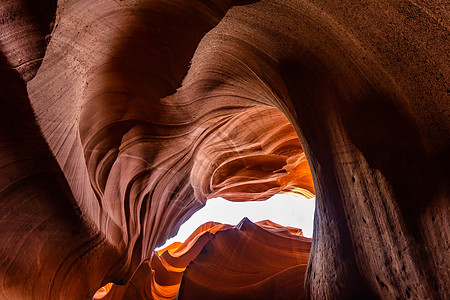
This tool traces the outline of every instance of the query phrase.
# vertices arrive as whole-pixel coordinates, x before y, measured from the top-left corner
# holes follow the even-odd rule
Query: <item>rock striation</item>
[[[109,284],[99,290],[94,296],[94,300],[121,299],[176,299],[197,299],[200,295],[206,299],[304,299],[303,281],[312,239],[304,238],[300,229],[284,227],[270,221],[264,221],[253,223],[245,217],[238,225],[234,226],[212,222],[205,223],[192,233],[190,237],[183,243],[176,242],[161,250],[153,252],[151,258],[140,266],[128,284],[122,286]],[[180,283],[182,287],[179,292]]]
[[[258,223],[254,224],[247,219],[243,219],[235,228],[216,233],[209,243],[205,245],[201,253],[190,263],[183,276],[180,288],[179,299],[196,299],[200,295],[210,299],[304,299],[304,289],[303,284],[311,243],[311,239],[300,236],[301,231],[291,228],[282,228],[270,222],[263,224]]]
[[[180,224],[212,197],[220,196],[233,201],[261,201],[277,193],[296,193],[316,198],[314,233],[304,284],[306,298],[367,299],[449,299],[449,164],[450,143],[449,58],[449,10],[446,2],[373,0],[356,2],[301,0],[175,0],[171,1],[109,0],[4,0],[0,4],[0,299],[87,299],[108,282],[126,284],[141,264],[152,257],[153,249],[175,233]],[[187,278],[197,279],[194,270]],[[187,281],[182,286],[196,288]]]

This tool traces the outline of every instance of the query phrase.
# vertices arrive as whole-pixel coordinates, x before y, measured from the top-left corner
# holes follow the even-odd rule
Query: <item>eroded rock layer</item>
[[[183,243],[174,243],[163,249],[153,253],[149,261],[143,263],[131,279],[129,284],[121,286],[108,284],[97,292],[94,296],[94,300],[121,299],[174,299],[178,295],[178,299],[197,299],[200,295],[206,299],[302,299],[304,295],[302,279],[304,278],[311,240],[303,237],[300,229],[281,226],[270,221],[262,221],[255,224],[245,218],[238,225],[234,226],[212,222],[208,222],[201,226]],[[183,289],[179,292],[180,283]]]
[[[35,75],[44,57],[46,46],[49,42],[51,37],[51,32],[54,28],[54,21],[56,6],[57,4],[55,0],[29,1],[31,0],[4,0],[0,5],[0,50],[5,57],[8,67],[17,70],[18,72],[25,81],[31,80]]]
[[[178,242],[172,244],[158,251],[154,251],[149,260],[144,261],[138,268],[136,272],[127,284],[121,285],[110,283],[98,290],[93,297],[95,300],[122,299],[175,299],[178,292],[184,271],[191,261],[195,259],[203,248],[209,241],[216,232],[232,228],[234,226],[213,222],[208,222],[199,227],[190,235],[186,241],[182,243]]]
[[[341,1],[289,0],[236,1],[231,0],[119,1],[106,0],[6,1],[0,3],[0,258],[0,297],[4,299],[88,299],[99,287],[109,282],[126,283],[143,260],[150,259],[154,249],[210,197],[221,196],[234,201],[262,200],[277,192],[294,192],[317,198],[314,237],[305,282],[307,298],[380,298],[447,299],[450,282],[448,200],[450,196],[448,179],[450,143],[448,5],[438,1],[397,1],[379,0],[345,3]]]
[[[305,238],[293,233],[292,230],[278,226],[273,227],[270,221],[258,227],[258,223],[254,224],[246,218],[234,228],[226,231],[216,233],[210,242],[206,244],[201,253],[190,263],[183,276],[178,299],[197,299],[200,294],[207,299],[304,299],[303,283],[312,239]]]

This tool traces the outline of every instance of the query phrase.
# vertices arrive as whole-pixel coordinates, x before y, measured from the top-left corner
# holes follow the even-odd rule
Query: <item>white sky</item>
[[[312,237],[313,221],[315,203],[315,199],[307,199],[303,197],[282,194],[278,194],[265,201],[243,202],[234,202],[228,201],[222,198],[215,198],[207,200],[206,205],[198,211],[180,227],[178,234],[174,238],[168,239],[164,245],[155,250],[161,249],[175,242],[184,242],[191,233],[201,225],[209,221],[213,221],[226,224],[237,225],[245,216],[253,222],[261,221],[267,219],[284,226],[290,226],[302,229],[305,237]]]

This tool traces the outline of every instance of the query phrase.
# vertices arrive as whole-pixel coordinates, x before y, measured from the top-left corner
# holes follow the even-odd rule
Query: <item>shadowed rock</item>
[[[176,232],[179,225],[203,205],[208,198],[219,196],[235,201],[265,200],[273,194],[292,192],[316,197],[314,236],[305,281],[306,298],[368,299],[375,298],[448,299],[449,273],[448,177],[450,149],[448,7],[438,1],[365,1],[344,4],[338,0],[240,1],[225,0],[191,1],[143,1],[63,0],[55,1],[3,1],[0,5],[0,125],[0,299],[86,299],[107,282],[126,283],[144,260],[150,259],[154,248]]]

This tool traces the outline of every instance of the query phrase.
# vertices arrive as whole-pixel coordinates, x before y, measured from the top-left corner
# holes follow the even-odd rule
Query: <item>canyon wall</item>
[[[196,299],[200,297],[206,299],[304,299],[303,282],[311,244],[311,239],[303,237],[301,229],[285,227],[267,220],[254,223],[245,218],[235,226],[213,222],[206,223],[197,228],[183,243],[176,242],[160,250],[153,252],[150,259],[142,263],[127,285],[109,284],[99,290],[94,296],[94,300],[149,299],[161,300],[168,299]]]
[[[151,258],[154,248],[176,232],[179,225],[203,205],[208,198],[220,196],[232,201],[261,201],[277,193],[293,193],[316,198],[314,234],[304,285],[306,298],[367,299],[448,299],[449,273],[449,108],[449,7],[444,1],[364,1],[344,4],[340,1],[289,0],[259,1],[217,0],[200,1],[76,0],[46,1],[8,0],[0,3],[0,262],[0,299],[88,299],[107,282],[126,283],[142,262]]]

